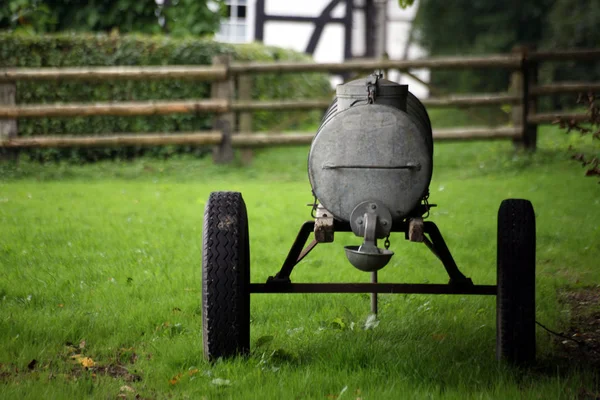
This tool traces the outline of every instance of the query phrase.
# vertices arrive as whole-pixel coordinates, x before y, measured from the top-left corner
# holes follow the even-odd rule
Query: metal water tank
[[[354,210],[361,204],[374,201],[386,208],[394,222],[401,221],[415,209],[427,195],[432,174],[433,145],[431,125],[428,115],[422,103],[408,91],[408,87],[382,78],[378,73],[365,78],[352,81],[337,87],[336,96],[326,113],[311,145],[308,161],[308,173],[313,192],[320,204],[340,220],[349,221]]]

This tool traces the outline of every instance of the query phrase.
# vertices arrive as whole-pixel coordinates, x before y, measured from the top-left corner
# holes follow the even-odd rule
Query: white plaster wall
[[[395,0],[392,0],[388,2],[387,12],[388,14],[387,39],[387,52],[390,59],[401,59],[403,58],[406,45],[409,35],[411,23],[418,9],[418,1],[412,6],[406,9],[402,9]],[[427,87],[415,80],[397,71],[391,71],[389,79],[400,83],[409,85],[409,90],[419,98],[423,98],[429,96],[429,91]],[[408,49],[408,59],[422,58],[427,56],[425,50],[412,42]],[[411,72],[422,80],[428,82],[430,77],[429,70],[412,70]]]
[[[264,30],[264,44],[288,48],[301,52],[305,50],[313,30],[313,24],[272,21],[266,23]],[[407,9],[400,8],[396,0],[388,0],[387,52],[391,59],[398,59],[402,57],[410,26],[408,21],[412,20],[417,9],[417,3]],[[344,32],[341,24],[329,24],[325,28],[315,52],[314,59],[318,62],[342,62],[344,58]],[[330,0],[304,0],[300,1],[280,0],[266,0],[265,12],[272,15],[319,16]],[[365,27],[364,18],[362,10],[355,10],[353,25],[353,54],[358,57],[362,56],[366,50],[363,41]],[[402,75],[395,71],[391,71],[389,79],[408,84],[411,91],[418,97],[425,97],[429,94],[427,88],[408,77]],[[255,0],[248,0],[248,19],[247,36],[249,42],[254,40]],[[425,52],[413,43],[409,48],[409,58],[416,58],[426,56]],[[343,17],[345,13],[345,4],[340,4],[333,11],[333,17]],[[425,81],[429,81],[429,70],[416,71],[416,75]],[[337,84],[339,80],[334,79],[332,83]]]
[[[306,16],[311,17],[320,15],[324,8],[331,2],[327,0],[303,0],[299,1],[289,0],[266,0],[265,12],[269,15],[302,16]],[[345,4],[339,4],[333,11],[333,17],[342,17],[345,13]]]
[[[263,42],[268,45],[290,48],[301,52],[305,50],[315,25],[308,23],[269,21],[265,25]],[[342,62],[344,54],[343,48],[344,38],[344,32],[341,24],[328,24],[325,28],[315,51],[314,58],[317,62]],[[330,0],[305,0],[301,1],[267,0],[265,10],[267,15],[288,15],[314,17],[319,16]],[[333,17],[344,17],[346,5],[340,3],[332,12]]]

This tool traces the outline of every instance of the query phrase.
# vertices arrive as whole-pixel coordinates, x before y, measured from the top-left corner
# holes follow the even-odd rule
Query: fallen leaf
[[[169,382],[171,385],[175,385],[178,384],[181,377],[181,374],[178,374],[172,378]]]
[[[87,357],[82,357],[84,358],[81,358],[79,362],[80,362],[82,366],[86,368],[90,368],[95,366],[95,362],[91,358]]]
[[[432,338],[437,341],[442,341],[446,338],[446,334],[432,334]]]
[[[120,391],[123,392],[135,392],[135,391],[132,387],[125,385],[124,385],[120,387]]]
[[[346,325],[342,318],[338,317],[334,318],[331,324],[332,328],[337,329],[344,330],[346,327]]]
[[[216,386],[229,386],[231,385],[231,381],[226,379],[216,378],[212,380],[211,383],[212,384]]]
[[[194,369],[189,370],[189,375],[192,376],[200,371],[196,368]]]

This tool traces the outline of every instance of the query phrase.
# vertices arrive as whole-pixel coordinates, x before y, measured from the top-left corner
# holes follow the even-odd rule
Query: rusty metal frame
[[[274,276],[269,277],[266,283],[250,283],[250,293],[407,293],[496,295],[497,289],[496,285],[476,285],[459,270],[436,224],[430,221],[424,222],[424,233],[428,235],[423,242],[440,260],[449,276],[450,280],[448,284],[417,284],[395,283],[292,283],[290,277],[294,267],[318,244],[314,240],[305,247],[309,237],[314,230],[315,222],[311,220],[303,224],[279,272]],[[334,220],[334,232],[351,232],[350,223]],[[402,232],[408,235],[408,224],[405,220],[402,224],[397,224],[392,228],[392,232]]]

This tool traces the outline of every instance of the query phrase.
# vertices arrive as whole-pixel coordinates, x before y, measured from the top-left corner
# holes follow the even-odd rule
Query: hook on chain
[[[317,209],[318,205],[318,200],[316,196],[313,191],[313,195],[314,199],[312,204],[308,204],[310,207],[311,205],[311,217],[314,219],[316,219],[316,217],[315,213]]]
[[[426,211],[426,213],[423,217],[423,219],[425,219],[429,217],[430,213],[430,208],[428,200],[430,195],[429,190],[426,195],[423,198],[423,203],[425,207]]]
[[[377,93],[377,82],[383,75],[380,71],[375,71],[374,73],[368,76],[366,80],[367,90],[367,100],[368,104],[374,104]]]

